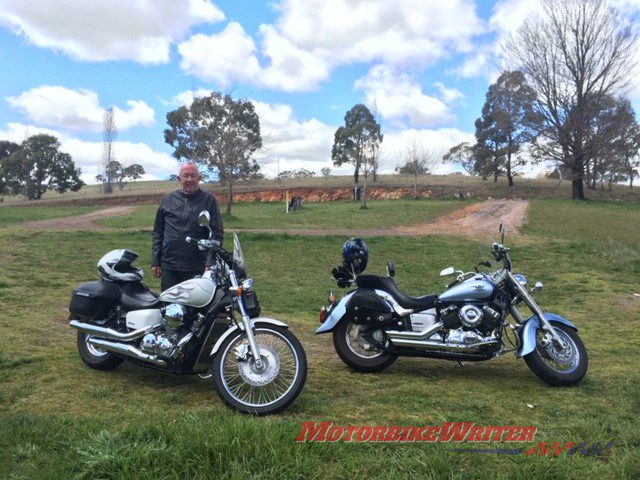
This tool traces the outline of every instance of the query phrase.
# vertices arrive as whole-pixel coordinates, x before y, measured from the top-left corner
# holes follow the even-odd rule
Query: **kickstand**
[[[198,374],[198,375],[200,378],[205,380],[210,378],[212,377],[212,373],[207,373],[209,374]]]

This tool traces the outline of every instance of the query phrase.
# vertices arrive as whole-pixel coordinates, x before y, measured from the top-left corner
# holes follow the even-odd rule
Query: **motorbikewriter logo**
[[[471,422],[444,422],[440,425],[424,426],[346,426],[336,425],[331,422],[303,422],[299,433],[294,441],[298,442],[428,442],[432,443],[439,442],[533,442],[537,428],[533,426],[481,426]]]

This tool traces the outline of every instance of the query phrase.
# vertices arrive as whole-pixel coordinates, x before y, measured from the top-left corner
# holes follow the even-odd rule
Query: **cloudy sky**
[[[473,140],[474,121],[479,115],[488,85],[498,76],[500,45],[527,17],[539,10],[538,0],[393,0],[284,0],[268,2],[249,0],[0,0],[0,138],[19,142],[40,131],[55,134],[82,169],[84,181],[93,183],[102,154],[102,120],[104,109],[113,107],[118,131],[116,158],[124,164],[141,163],[151,178],[166,178],[178,168],[163,137],[167,112],[213,90],[252,100],[259,112],[265,149],[260,155],[263,173],[272,176],[283,170],[305,168],[318,172],[325,166],[337,173],[351,173],[351,169],[334,169],[329,158],[334,133],[354,103],[376,104],[383,124],[382,172],[393,171],[405,146],[417,140],[438,156],[460,141]],[[640,0],[614,0],[625,16],[640,30]],[[640,111],[640,80],[630,93],[636,111]],[[452,167],[440,165],[434,171],[444,172]]]

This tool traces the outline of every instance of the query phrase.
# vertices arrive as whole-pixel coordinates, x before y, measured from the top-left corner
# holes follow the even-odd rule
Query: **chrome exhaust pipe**
[[[396,344],[396,340],[405,339],[415,340],[416,341],[425,340],[438,331],[443,327],[443,322],[438,322],[433,325],[420,332],[404,331],[400,331],[390,330],[385,332],[389,338]]]
[[[425,340],[405,339],[392,339],[393,344],[396,346],[417,348],[429,350],[441,349],[447,351],[465,351],[475,349],[483,346],[492,345],[498,343],[498,339],[479,342],[469,344],[465,344],[438,342]]]
[[[91,324],[81,322],[77,320],[70,320],[70,326],[82,332],[90,335],[94,337],[117,340],[126,342],[134,340],[142,337],[146,334],[157,328],[159,326],[152,326],[126,333],[122,333],[112,329],[101,327]]]
[[[109,352],[118,354],[163,367],[167,365],[165,361],[160,359],[156,356],[147,354],[136,348],[131,345],[118,343],[91,337],[86,340],[87,342],[96,347],[100,348]]]

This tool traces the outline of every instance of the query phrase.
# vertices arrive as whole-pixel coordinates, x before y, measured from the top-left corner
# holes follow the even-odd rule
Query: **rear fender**
[[[344,316],[346,312],[346,306],[349,300],[356,290],[354,290],[348,294],[343,297],[334,307],[329,314],[321,326],[316,330],[315,334],[326,333],[333,331]]]
[[[265,317],[257,317],[250,320],[253,329],[262,325],[271,325],[283,327],[288,329],[288,325],[278,320]],[[244,327],[241,323],[240,326],[235,325],[227,329],[224,333],[216,342],[211,351],[211,356],[215,355],[226,338],[233,334],[236,330],[244,330]]]
[[[541,328],[540,320],[537,315],[533,315],[525,321],[519,331],[520,346],[516,353],[516,358],[520,358],[525,356],[534,351],[536,347],[536,333],[539,328]],[[563,324],[577,331],[577,328],[570,321],[559,315],[552,313],[545,312],[544,315],[547,320],[551,323],[558,323]]]

